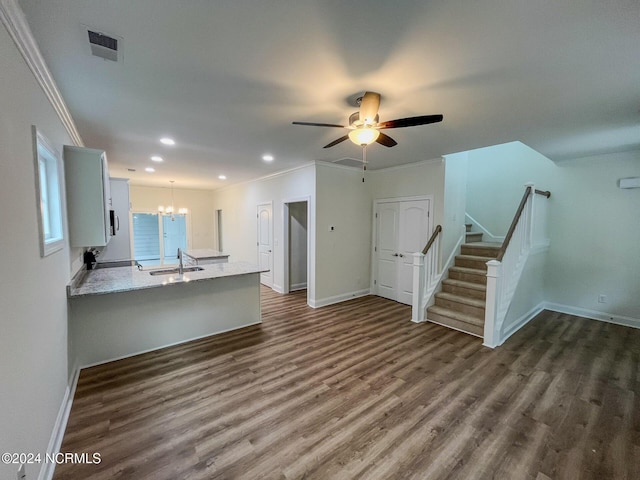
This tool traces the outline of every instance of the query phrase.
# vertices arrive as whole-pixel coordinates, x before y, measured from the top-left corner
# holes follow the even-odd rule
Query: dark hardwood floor
[[[60,464],[54,479],[366,479],[640,479],[640,330],[545,311],[495,351],[482,347],[480,339],[433,324],[411,324],[409,307],[377,297],[366,297],[314,310],[306,306],[304,292],[285,296],[263,289],[263,324],[107,364],[82,370],[61,451],[101,453],[100,465]]]

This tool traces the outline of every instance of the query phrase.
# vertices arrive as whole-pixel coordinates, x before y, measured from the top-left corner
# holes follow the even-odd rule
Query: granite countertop
[[[229,255],[219,251],[212,249],[192,249],[188,250],[184,250],[184,254],[189,256],[195,259],[222,258],[229,257]]]
[[[152,276],[150,272],[156,270],[167,270],[176,266],[167,266],[144,269],[140,271],[135,267],[122,267],[106,268],[79,272],[67,287],[67,294],[68,298],[91,295],[97,295],[130,291],[167,286],[191,282],[211,280],[218,278],[237,276],[268,271],[248,262],[234,262],[203,265],[201,271],[187,272],[182,275],[176,274],[168,274]]]

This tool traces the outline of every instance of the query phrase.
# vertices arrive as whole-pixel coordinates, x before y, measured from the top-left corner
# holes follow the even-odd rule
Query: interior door
[[[397,287],[397,263],[398,255],[397,248],[399,221],[399,206],[397,202],[392,203],[383,203],[379,205],[377,213],[377,239],[376,243],[377,255],[377,291],[378,295],[392,300],[396,300],[398,296]]]
[[[429,200],[418,200],[416,201],[404,201],[399,203],[399,210],[400,224],[398,240],[398,294],[397,301],[410,305],[412,303],[413,287],[413,253],[421,252],[428,238],[429,226]]]
[[[376,243],[375,258],[377,270],[376,279],[376,291],[378,295],[393,300],[410,305],[412,301],[413,287],[413,253],[421,251],[427,239],[430,228],[429,221],[429,215],[430,203],[428,199],[414,200],[380,203],[377,208],[376,217]]]
[[[268,272],[261,273],[260,278],[261,283],[269,287],[273,286],[273,268],[272,225],[272,203],[258,205],[257,209],[258,261],[261,269],[268,269]]]

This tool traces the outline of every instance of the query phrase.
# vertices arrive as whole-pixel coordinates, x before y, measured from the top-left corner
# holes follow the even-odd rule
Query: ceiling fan
[[[443,115],[426,115],[379,122],[378,110],[380,105],[380,93],[366,91],[358,100],[359,104],[359,111],[353,113],[349,118],[349,126],[345,126],[336,124],[293,121],[294,125],[318,126],[351,129],[349,133],[327,144],[323,148],[330,148],[348,139],[354,143],[364,147],[375,142],[390,148],[397,145],[396,141],[379,130],[423,125],[440,122],[443,120]]]

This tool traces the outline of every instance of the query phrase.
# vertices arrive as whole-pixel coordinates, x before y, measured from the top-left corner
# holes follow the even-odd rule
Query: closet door
[[[376,272],[376,291],[377,295],[406,304],[412,304],[413,282],[413,253],[421,251],[427,240],[430,229],[429,220],[430,201],[427,199],[415,200],[384,202],[379,203],[376,212],[376,243],[374,253]]]
[[[422,251],[428,238],[429,224],[429,200],[419,200],[415,201],[404,201],[399,203],[399,214],[400,224],[397,250],[398,254],[398,292],[397,301],[411,305],[413,292],[413,253]]]
[[[398,254],[397,249],[399,222],[399,206],[397,202],[392,203],[383,203],[379,205],[377,213],[377,250],[376,254],[377,262],[377,295],[393,300],[397,300],[398,295],[397,280],[397,264]]]

